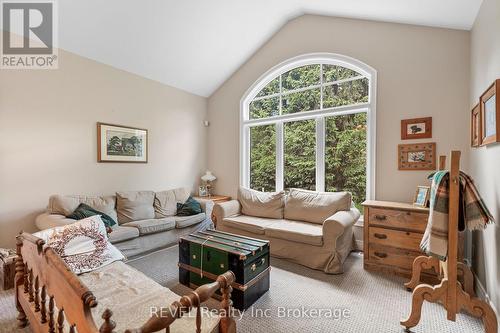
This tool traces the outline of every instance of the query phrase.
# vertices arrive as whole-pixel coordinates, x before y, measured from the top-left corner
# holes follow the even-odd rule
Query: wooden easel
[[[440,261],[433,257],[419,256],[414,261],[411,281],[404,286],[408,288],[413,288],[411,313],[407,319],[400,322],[408,331],[419,323],[421,316],[421,311],[424,300],[434,303],[441,302],[447,311],[447,320],[456,321],[456,316],[462,309],[474,316],[482,319],[486,333],[497,333],[498,324],[495,313],[489,304],[473,296],[472,279],[472,274],[467,266],[458,262],[458,229],[459,207],[459,179],[460,151],[451,151],[451,158],[449,200],[448,247],[448,256],[446,261]],[[441,273],[442,278],[440,284],[433,286],[426,284],[419,284],[415,286],[419,279],[420,272],[422,268],[426,269],[433,268]],[[464,278],[464,286],[458,280],[458,273],[460,269]],[[445,157],[440,156],[440,169],[444,169]]]

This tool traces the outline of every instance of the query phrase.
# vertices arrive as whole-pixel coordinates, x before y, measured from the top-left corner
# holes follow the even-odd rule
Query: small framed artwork
[[[481,145],[486,145],[497,142],[500,142],[500,103],[497,99],[497,94],[500,99],[500,79],[494,82],[483,94],[480,98],[480,109],[481,131]]]
[[[436,143],[417,143],[415,144],[402,144],[398,145],[398,170],[436,170]]]
[[[415,195],[413,202],[413,205],[423,207],[427,207],[428,203],[429,203],[430,191],[430,187],[428,186],[418,186]]]
[[[420,118],[408,119],[401,120],[401,140],[419,139],[428,138],[432,138],[432,117],[428,117],[424,118]]]
[[[480,145],[480,141],[481,137],[480,132],[481,132],[480,111],[480,106],[478,103],[473,109],[471,112],[471,147],[479,147]]]
[[[148,130],[125,126],[101,123],[97,123],[98,162],[113,162],[136,163],[147,163],[148,159]]]
[[[206,197],[207,195],[207,190],[206,186],[199,186],[199,196],[202,197]]]

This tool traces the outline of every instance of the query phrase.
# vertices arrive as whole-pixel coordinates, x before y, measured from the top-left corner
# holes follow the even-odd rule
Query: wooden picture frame
[[[405,119],[401,120],[401,139],[404,140],[417,139],[432,138],[432,117],[424,117],[426,118],[421,118]]]
[[[481,144],[481,119],[480,104],[478,104],[472,109],[471,114],[471,147],[475,148],[480,146]]]
[[[411,170],[436,170],[436,143],[430,143],[401,144],[398,145],[398,170],[406,171]]]
[[[97,123],[97,162],[134,163],[148,163],[148,130],[144,129],[120,125],[103,123]]]
[[[500,101],[498,100],[500,97],[500,79],[494,82],[480,97],[480,108],[481,130],[481,145],[484,146],[493,143],[500,142]]]
[[[415,206],[423,207],[427,207],[430,197],[430,187],[428,186],[417,186],[417,189],[414,197],[413,204]]]

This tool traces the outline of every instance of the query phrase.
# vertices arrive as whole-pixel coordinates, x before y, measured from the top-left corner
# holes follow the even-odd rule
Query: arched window
[[[301,188],[319,191],[338,191],[345,190],[353,193],[354,201],[358,206],[364,199],[374,198],[375,152],[375,122],[376,70],[354,59],[342,55],[320,53],[300,56],[286,61],[268,71],[250,88],[241,100],[240,182],[242,186],[265,191],[277,191],[289,188]]]

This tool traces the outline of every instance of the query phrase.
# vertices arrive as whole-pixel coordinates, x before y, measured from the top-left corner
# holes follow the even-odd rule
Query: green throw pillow
[[[202,212],[201,204],[190,196],[186,202],[182,204],[181,203],[177,203],[177,216],[189,216],[198,214]]]
[[[88,205],[81,203],[73,213],[65,217],[72,219],[79,220],[89,217],[97,215],[101,215],[101,218],[104,223],[106,227],[111,227],[117,223],[108,215],[94,209]]]

